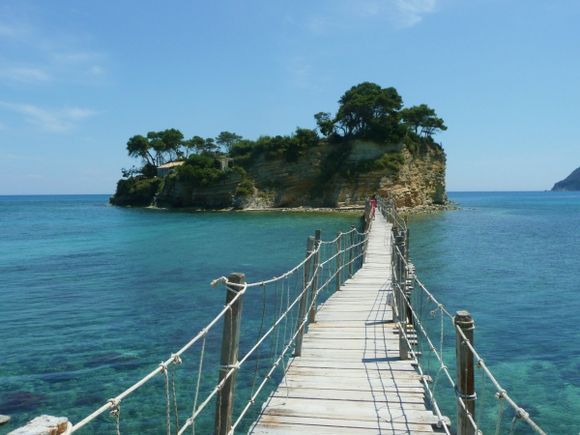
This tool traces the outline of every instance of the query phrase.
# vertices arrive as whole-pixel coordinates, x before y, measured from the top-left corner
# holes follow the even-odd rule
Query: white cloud
[[[305,28],[311,33],[321,35],[350,28],[356,21],[377,20],[386,21],[396,28],[402,28],[411,27],[420,23],[425,16],[436,11],[439,0],[343,0],[339,2],[328,2],[326,10],[321,13],[307,17],[304,22]]]
[[[7,66],[9,67],[0,67],[0,78],[12,81],[27,83],[42,82],[46,82],[51,80],[51,76],[44,70],[40,68],[34,67],[12,66],[13,67]]]
[[[432,13],[436,10],[437,0],[391,0],[394,7],[394,13],[393,17],[398,25],[402,27],[410,27],[419,23],[425,15]]]
[[[48,34],[44,29],[32,26],[25,22],[17,22],[13,19],[8,22],[5,17],[0,17],[0,41],[4,42],[3,54],[0,58],[0,78],[12,82],[32,84],[40,84],[64,82],[85,82],[92,83],[105,77],[107,73],[107,55],[85,47],[81,38],[62,32],[55,34]]]
[[[57,109],[47,109],[36,105],[23,103],[13,103],[0,101],[0,106],[6,109],[16,113],[22,114],[26,120],[30,123],[38,126],[45,130],[53,132],[65,132],[74,128],[77,123],[96,114],[96,112],[90,109],[75,107],[68,107]]]

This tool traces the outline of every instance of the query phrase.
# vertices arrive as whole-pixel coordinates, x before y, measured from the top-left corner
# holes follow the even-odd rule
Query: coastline
[[[141,208],[160,211],[172,211],[196,213],[201,213],[216,212],[221,213],[225,212],[248,213],[268,212],[275,213],[326,213],[357,214],[364,213],[365,206],[361,205],[342,207],[306,207],[302,206],[294,207],[258,207],[239,209],[234,208],[214,209],[185,207],[181,208],[159,207],[151,205],[145,207],[117,206],[125,208]],[[449,200],[446,204],[435,205],[433,204],[410,207],[399,207],[399,213],[406,215],[420,215],[440,213],[441,212],[459,210],[458,204]]]

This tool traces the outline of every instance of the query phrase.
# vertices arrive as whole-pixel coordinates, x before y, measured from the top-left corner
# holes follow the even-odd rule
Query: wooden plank
[[[281,385],[272,397],[289,397],[311,399],[346,400],[357,401],[384,402],[419,403],[424,405],[426,396],[422,393],[410,392],[405,393],[389,392],[381,392],[381,394],[375,394],[371,391],[349,390],[341,389],[287,388]]]

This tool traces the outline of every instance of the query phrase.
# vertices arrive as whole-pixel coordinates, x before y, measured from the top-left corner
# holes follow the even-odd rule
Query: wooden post
[[[311,294],[311,305],[308,318],[308,323],[315,323],[316,319],[317,307],[317,296],[319,276],[320,251],[316,251],[318,252],[313,256],[313,280]],[[320,245],[321,235],[321,230],[315,230],[315,242],[314,249],[318,249]]]
[[[397,302],[398,298],[397,294],[398,272],[398,255],[396,249],[396,238],[395,233],[393,228],[393,239],[391,249],[391,256],[392,278],[392,299],[391,304],[393,316],[393,321],[396,323],[398,320],[396,309],[394,309],[398,307]]]
[[[456,379],[458,394],[465,404],[467,410],[475,421],[475,403],[476,397],[475,390],[474,367],[474,358],[473,354],[465,344],[462,336],[456,330]],[[463,310],[457,312],[454,320],[454,324],[459,327],[472,346],[474,345],[474,332],[475,326],[474,321],[468,311]],[[457,435],[475,435],[476,432],[469,420],[467,413],[458,401],[457,406]]]
[[[405,293],[408,303],[406,309],[407,322],[412,325],[414,325],[414,321],[412,309],[411,304],[414,285],[413,277],[412,272],[407,269],[407,279],[405,287],[406,292]]]
[[[405,335],[408,331],[407,330],[406,322],[402,321],[398,323],[399,327],[399,347],[400,359],[403,360],[408,360],[409,358],[409,349],[407,345],[407,343],[405,339]]]
[[[339,253],[341,249],[342,245],[342,233],[338,231],[337,235],[336,248],[337,252],[336,263],[337,273],[335,279],[335,291],[341,290],[340,289],[341,284],[340,275],[341,275],[340,268],[342,267],[341,256]]]
[[[350,245],[349,250],[349,277],[352,278],[353,274],[353,265],[354,253],[353,253],[355,241],[355,226],[351,224],[351,229],[349,241]]]
[[[312,266],[313,260],[311,257],[304,265],[304,292],[301,298],[299,306],[298,324],[298,333],[296,337],[294,356],[298,357],[301,356],[302,342],[306,324],[300,325],[307,316],[307,308],[309,291],[306,287],[311,279],[311,274],[310,270]],[[310,256],[314,250],[315,240],[314,236],[308,236],[307,242],[306,257]]]
[[[242,306],[242,296],[231,305],[231,309],[226,311],[224,319],[219,376],[219,383],[223,380],[232,367],[237,364],[238,360]],[[227,379],[217,395],[215,422],[215,434],[220,435],[226,435],[231,430],[232,422],[232,417],[237,369],[235,369],[231,376]],[[226,305],[230,304],[231,300],[235,297],[242,288],[241,286],[233,285],[227,286],[226,299]],[[227,278],[230,283],[237,284],[245,284],[245,275],[242,273],[232,273]]]

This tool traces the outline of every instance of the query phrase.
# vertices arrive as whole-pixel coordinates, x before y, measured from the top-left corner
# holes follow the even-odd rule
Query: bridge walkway
[[[400,360],[398,335],[390,304],[391,292],[391,227],[381,214],[377,213],[370,234],[365,261],[362,268],[337,291],[318,311],[316,323],[310,325],[303,342],[302,356],[293,358],[284,379],[265,404],[250,433],[257,435],[274,434],[381,434],[432,433],[436,431],[437,417],[426,407],[424,389],[414,360]]]

